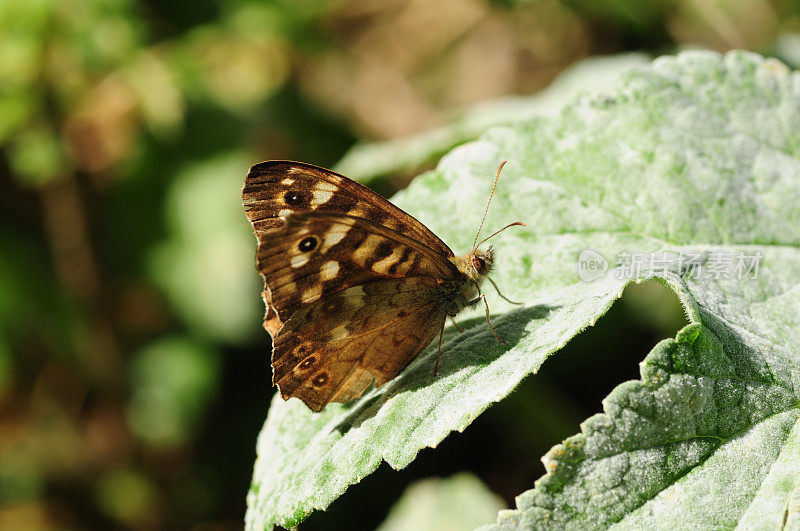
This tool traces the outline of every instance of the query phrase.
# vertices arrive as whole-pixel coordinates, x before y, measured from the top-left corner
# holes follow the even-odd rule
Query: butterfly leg
[[[508,302],[515,305],[522,305],[525,303],[520,302],[516,302],[509,299],[501,293],[495,282],[489,277],[487,276],[487,280],[491,283],[497,292],[499,296]]]
[[[486,320],[489,327],[491,331],[497,340],[503,344],[507,343],[499,337],[492,325],[490,319],[490,312],[487,301],[485,295],[481,292],[479,286],[478,289],[479,297],[475,300],[482,300],[484,304],[486,313]]]
[[[439,340],[436,360],[433,373],[434,377],[436,377],[438,369],[440,358],[442,343],[443,339],[444,325],[444,321],[441,328]]]
[[[452,323],[454,327],[456,327],[459,332],[463,333],[464,331],[465,330],[461,328],[454,319],[453,317],[450,317]]]

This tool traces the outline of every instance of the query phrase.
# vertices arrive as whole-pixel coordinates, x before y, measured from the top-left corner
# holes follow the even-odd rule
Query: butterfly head
[[[494,259],[494,253],[493,248],[490,244],[485,251],[480,249],[474,249],[470,254],[469,263],[472,275],[471,276],[476,279],[478,278],[487,276],[493,267]]]
[[[491,272],[494,262],[494,252],[492,246],[489,246],[484,250],[476,248],[463,255],[450,258],[461,272],[470,279],[479,283]]]

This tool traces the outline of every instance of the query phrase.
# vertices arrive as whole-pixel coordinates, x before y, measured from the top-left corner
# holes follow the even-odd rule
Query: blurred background
[[[254,269],[255,241],[240,205],[240,190],[248,166],[265,159],[288,158],[338,168],[389,196],[454,145],[472,139],[487,127],[530,114],[552,114],[576,90],[609,86],[622,70],[683,48],[751,49],[800,66],[800,2],[785,0],[438,0],[0,0],[0,528],[159,528],[238,529],[242,525],[257,436],[270,402],[269,337],[261,327],[260,280]],[[618,383],[638,376],[638,363],[658,340],[672,335],[686,322],[679,304],[662,285],[651,283],[629,288],[621,301],[511,396],[479,418],[465,433],[452,436],[399,473],[383,467],[301,527],[310,529],[375,528],[414,480],[468,472],[458,477],[494,493],[495,506],[508,506],[545,471],[538,458],[601,408],[601,400]],[[412,486],[413,495],[436,499],[425,483]]]

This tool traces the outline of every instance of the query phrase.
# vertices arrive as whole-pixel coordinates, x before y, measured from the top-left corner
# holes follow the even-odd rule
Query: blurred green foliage
[[[259,293],[260,285],[258,277],[252,274],[253,239],[247,220],[242,215],[240,196],[242,181],[241,169],[248,167],[248,160],[239,153],[224,155],[187,167],[176,175],[165,195],[165,202],[169,239],[152,251],[149,267],[151,277],[163,290],[178,313],[183,316],[195,334],[236,344],[251,338],[258,330],[253,327],[252,316],[258,314],[262,307],[262,302],[252,295]]]
[[[686,1],[620,2],[445,0],[441,2],[358,0],[177,0],[0,0],[0,527],[187,526],[201,521],[233,529],[241,526],[257,435],[269,401],[268,337],[261,330],[260,284],[252,266],[255,243],[239,205],[239,190],[248,166],[262,159],[290,157],[332,167],[356,142],[389,141],[445,126],[476,103],[505,96],[534,94],[575,61],[592,55],[634,51],[654,53],[683,46],[744,47],[797,59],[798,5],[784,0],[702,3]],[[475,464],[477,451],[463,451],[470,458],[416,469],[416,475],[447,474],[470,467],[507,500],[542,472],[538,464],[521,468],[528,475],[515,481],[497,460]],[[506,457],[556,443],[588,415],[578,405],[553,410],[565,434],[524,430]],[[381,521],[402,485],[385,475],[376,491],[386,500],[362,515],[367,528]],[[388,162],[395,169],[372,184],[389,194],[422,168]],[[630,348],[634,359],[671,331],[676,321],[668,316]],[[345,501],[327,515],[311,518],[309,527],[354,521]],[[531,407],[521,399],[484,421],[492,429],[507,425],[515,407]],[[585,399],[590,414],[605,393],[569,398],[562,392],[561,405]],[[609,391],[621,376],[609,373]],[[480,441],[481,424],[469,428]],[[389,149],[382,157],[401,159]]]
[[[134,433],[148,443],[164,447],[185,444],[210,401],[214,399],[217,391],[219,364],[216,352],[185,337],[175,337],[162,339],[145,347],[142,351],[136,354],[131,363],[131,397],[128,404],[128,421]]]

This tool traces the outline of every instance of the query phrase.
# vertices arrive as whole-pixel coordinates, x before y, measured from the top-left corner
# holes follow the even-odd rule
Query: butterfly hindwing
[[[288,161],[268,161],[254,165],[248,173],[242,195],[245,210],[258,236],[282,225],[281,218],[293,213],[320,211],[344,214],[369,220],[376,224],[404,234],[446,257],[454,255],[448,246],[420,222],[370,189],[335,172],[310,164]]]
[[[274,341],[272,361],[274,370],[273,383],[277,384],[284,400],[296,395],[315,411],[319,411],[330,402],[346,402],[360,396],[370,383],[378,386],[390,380],[423,350],[440,331],[446,316],[437,298],[438,287],[434,279],[421,277],[380,281],[352,287],[309,305],[293,314]]]

